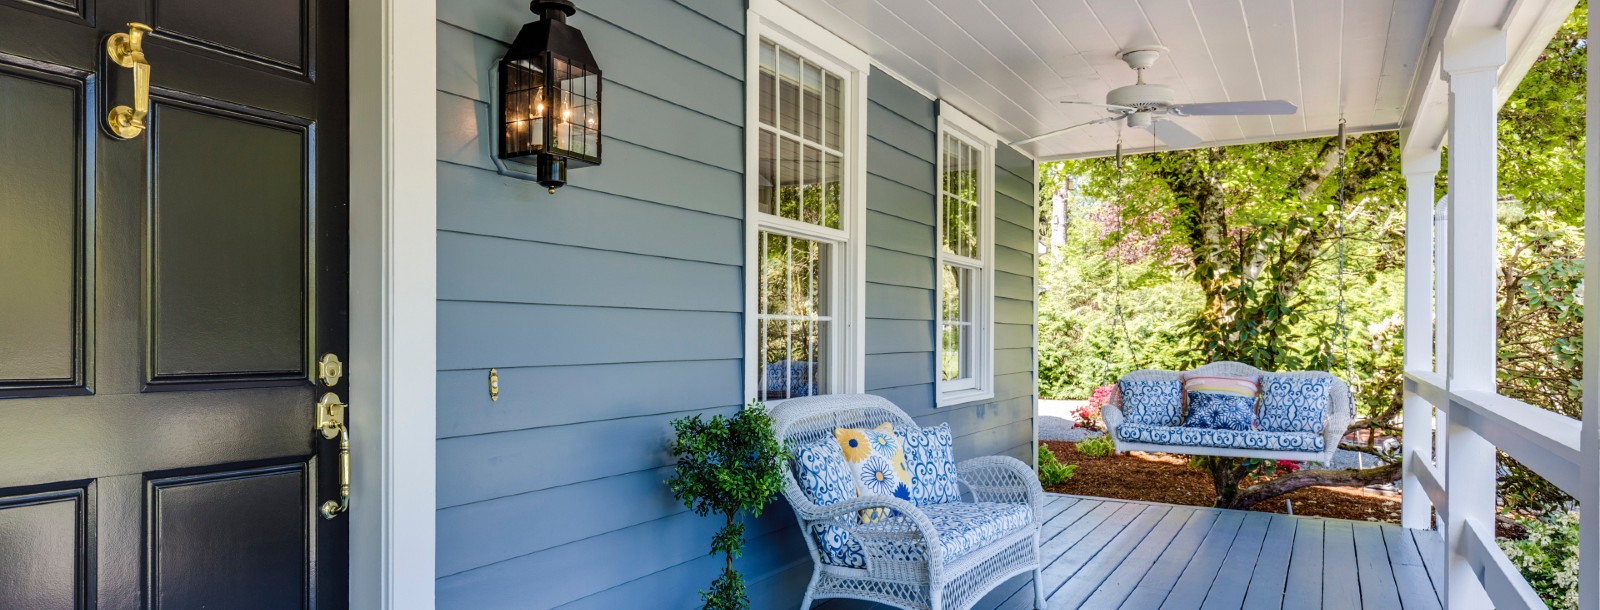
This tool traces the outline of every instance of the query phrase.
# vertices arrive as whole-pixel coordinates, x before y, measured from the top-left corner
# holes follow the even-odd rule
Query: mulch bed
[[[1214,503],[1215,493],[1209,474],[1188,468],[1186,456],[1157,453],[1132,452],[1108,457],[1091,457],[1078,453],[1071,442],[1044,442],[1062,463],[1078,465],[1074,476],[1061,485],[1047,487],[1046,491],[1067,494],[1208,507]],[[1400,523],[1400,498],[1360,488],[1344,487],[1308,487],[1259,503],[1249,509],[1262,512],[1288,513],[1287,501],[1292,502],[1293,514],[1365,521]]]

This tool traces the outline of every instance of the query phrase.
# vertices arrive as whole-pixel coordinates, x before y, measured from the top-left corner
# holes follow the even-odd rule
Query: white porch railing
[[[1600,400],[1595,386],[1600,370],[1600,315],[1585,316],[1584,421],[1564,416],[1495,392],[1496,358],[1496,72],[1507,56],[1503,32],[1446,41],[1444,68],[1451,87],[1449,196],[1434,210],[1434,178],[1439,166],[1439,151],[1405,151],[1404,170],[1407,180],[1406,307],[1402,522],[1407,528],[1430,529],[1436,510],[1446,553],[1445,607],[1452,609],[1541,609],[1547,607],[1495,542],[1497,448],[1587,505],[1600,497]],[[1600,610],[1600,552],[1581,553],[1581,608]],[[1586,226],[1600,227],[1596,198],[1596,119],[1590,113]],[[1600,230],[1586,232],[1587,269],[1600,270]],[[1581,524],[1584,551],[1599,549],[1594,515]],[[1600,281],[1586,282],[1585,301],[1600,310]],[[1597,95],[1597,86],[1590,84],[1590,100]]]

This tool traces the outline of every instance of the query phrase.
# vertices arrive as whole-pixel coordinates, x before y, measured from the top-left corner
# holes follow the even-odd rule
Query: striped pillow
[[[1183,391],[1187,394],[1193,392],[1233,395],[1253,398],[1257,396],[1259,388],[1259,378],[1253,377],[1192,376],[1184,378]]]

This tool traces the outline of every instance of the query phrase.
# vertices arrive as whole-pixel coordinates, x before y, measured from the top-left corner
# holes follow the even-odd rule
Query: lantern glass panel
[[[545,100],[545,73],[539,64],[526,60],[518,60],[505,63],[503,114],[505,134],[504,152],[508,156],[519,156],[544,150],[544,135],[547,112]]]
[[[551,62],[556,88],[555,104],[558,113],[555,118],[553,147],[559,151],[579,157],[597,157],[599,152],[600,121],[599,76],[580,64],[571,62],[561,56],[553,56]]]

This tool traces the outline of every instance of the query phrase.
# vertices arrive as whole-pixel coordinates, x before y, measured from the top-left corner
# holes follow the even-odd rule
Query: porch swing
[[[1328,371],[1266,372],[1241,362],[1221,361],[1186,371],[1139,369],[1117,379],[1117,390],[1102,411],[1108,436],[1113,440],[1117,452],[1142,451],[1192,455],[1330,463],[1356,413],[1348,383]],[[1328,346],[1327,368],[1334,368],[1334,347],[1343,351],[1347,374],[1349,367],[1345,320],[1344,268],[1345,264],[1344,233],[1346,158],[1345,120],[1339,122],[1337,261],[1336,345]],[[1122,308],[1123,277],[1117,260],[1114,312],[1130,357],[1136,358]],[[1122,189],[1122,146],[1119,138],[1116,160],[1116,183],[1119,194]]]

